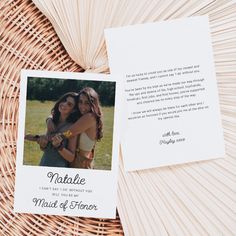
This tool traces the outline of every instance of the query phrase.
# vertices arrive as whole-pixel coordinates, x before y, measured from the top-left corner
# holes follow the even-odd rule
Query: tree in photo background
[[[100,101],[102,106],[114,106],[115,94],[115,82],[99,81],[88,81],[82,80],[62,79],[42,78],[28,77],[27,94],[27,100],[38,100],[42,102],[49,100],[50,101],[56,101],[59,97],[65,93],[70,92],[78,92],[85,87],[91,87],[98,93],[100,97]]]

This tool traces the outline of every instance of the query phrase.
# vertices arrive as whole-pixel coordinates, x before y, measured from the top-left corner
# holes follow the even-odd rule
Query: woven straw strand
[[[83,71],[81,67],[71,60],[61,43],[50,22],[42,14],[30,0],[16,0],[12,1],[4,0],[0,2],[0,70],[0,79],[1,83],[0,92],[0,154],[0,172],[1,176],[0,189],[0,234],[8,236],[35,235],[67,235],[71,236],[80,235],[123,235],[123,233],[119,218],[112,220],[97,219],[73,217],[39,215],[25,214],[17,214],[13,213],[14,182],[15,174],[16,141],[17,133],[17,126],[19,94],[19,86],[20,72],[21,68],[28,69],[70,71]]]

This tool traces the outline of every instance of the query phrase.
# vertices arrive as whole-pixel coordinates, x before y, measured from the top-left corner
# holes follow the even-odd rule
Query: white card
[[[125,169],[129,171],[210,159],[221,157],[225,154],[217,88],[209,26],[208,17],[203,16],[189,18],[109,29],[105,29],[105,36],[111,73],[122,76],[125,82],[124,97],[124,125],[121,143]]]
[[[119,131],[117,122],[118,120],[120,103],[118,98],[121,90],[116,78],[110,75],[81,73],[40,71],[22,70],[21,81],[18,136],[17,149],[17,163],[14,208],[14,212],[25,213],[77,216],[107,218],[116,218],[117,180],[119,145]],[[91,87],[99,94],[103,116],[103,136],[100,142],[94,142],[86,127],[85,136],[79,145],[76,150],[80,153],[86,149],[89,154],[82,154],[93,159],[94,165],[94,169],[85,169],[78,165],[75,167],[69,167],[67,162],[61,161],[62,158],[54,155],[57,151],[50,140],[47,145],[46,149],[40,150],[38,143],[24,139],[26,134],[39,135],[46,132],[46,120],[57,99],[67,92],[80,92],[85,87]],[[68,111],[62,110],[71,105],[67,102],[69,104],[60,106],[60,120],[64,111],[64,117],[68,117]],[[92,142],[93,147],[90,150],[95,149],[95,153],[91,154],[88,149]],[[78,108],[80,101],[76,102],[73,112]],[[69,150],[68,143],[63,150]],[[82,164],[84,159],[80,159]],[[59,126],[62,130],[63,125]]]

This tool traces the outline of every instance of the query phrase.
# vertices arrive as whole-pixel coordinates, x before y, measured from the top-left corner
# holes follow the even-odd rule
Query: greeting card
[[[117,124],[120,104],[119,100],[120,86],[115,77],[100,74],[57,72],[23,70],[21,76],[21,81],[17,154],[17,164],[14,208],[15,212],[28,213],[61,215],[108,218],[116,218],[116,202],[118,159],[119,129]]]

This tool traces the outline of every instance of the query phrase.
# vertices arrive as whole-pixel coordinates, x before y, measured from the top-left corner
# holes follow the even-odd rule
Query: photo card
[[[26,213],[107,218],[116,218],[116,204],[119,143],[119,129],[118,121],[120,102],[117,98],[121,90],[117,79],[109,75],[90,73],[58,72],[26,70],[22,70],[21,74],[20,95],[19,118],[17,149],[15,194],[14,205],[14,211],[20,213]]]

